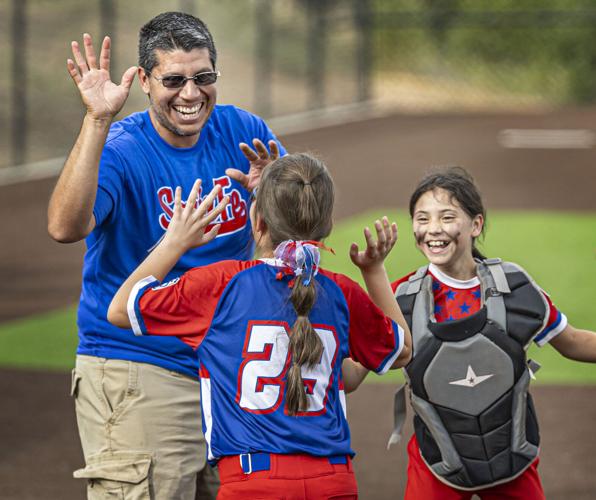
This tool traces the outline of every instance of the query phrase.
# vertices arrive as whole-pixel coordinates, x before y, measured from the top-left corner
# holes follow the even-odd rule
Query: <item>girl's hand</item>
[[[376,242],[369,228],[364,228],[364,233],[367,245],[365,251],[359,251],[359,247],[356,243],[352,243],[350,250],[350,256],[353,263],[363,271],[371,270],[377,267],[383,266],[383,262],[394,246],[398,238],[397,226],[395,222],[390,224],[387,217],[383,217],[382,221],[376,220],[375,225],[377,236]]]
[[[182,254],[189,250],[206,244],[215,238],[221,226],[220,224],[211,225],[211,222],[217,218],[225,208],[229,201],[229,197],[224,197],[217,205],[215,209],[208,211],[220,193],[222,187],[217,184],[213,189],[195,209],[201,182],[197,179],[184,206],[181,199],[181,187],[176,187],[174,205],[174,211],[162,244],[174,247]]]

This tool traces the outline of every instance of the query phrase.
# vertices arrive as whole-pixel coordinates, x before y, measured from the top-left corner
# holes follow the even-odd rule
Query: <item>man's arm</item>
[[[74,60],[67,59],[67,69],[78,89],[87,111],[77,140],[66,161],[50,200],[48,210],[48,232],[54,240],[65,243],[79,241],[88,235],[95,226],[93,211],[97,191],[99,164],[102,152],[111,122],[125,103],[136,71],[136,67],[129,68],[123,75],[119,86],[111,81],[109,72],[110,56],[110,37],[104,37],[98,64],[90,35],[83,34],[85,55],[84,58],[76,41],[71,43]]]

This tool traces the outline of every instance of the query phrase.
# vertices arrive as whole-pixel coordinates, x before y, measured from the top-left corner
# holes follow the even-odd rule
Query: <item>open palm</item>
[[[103,41],[98,64],[90,34],[83,34],[85,57],[81,52],[78,42],[74,41],[71,43],[74,60],[68,59],[67,64],[68,72],[77,86],[89,114],[96,119],[111,119],[121,110],[128,96],[135,72],[137,67],[128,68],[122,77],[121,83],[117,85],[111,81],[109,69],[110,61],[111,42],[109,37],[105,37]]]
[[[366,241],[366,247],[362,252],[356,243],[352,243],[350,249],[350,257],[353,263],[362,270],[367,270],[377,266],[382,266],[385,259],[392,249],[397,241],[398,236],[397,225],[388,221],[387,217],[384,217],[380,220],[376,220],[374,225],[376,231],[377,239],[375,240],[371,231],[368,227],[364,229],[364,234]]]
[[[252,142],[254,147],[254,151],[247,143],[240,143],[239,146],[242,152],[249,162],[249,170],[247,174],[238,169],[230,168],[226,169],[226,175],[233,179],[238,181],[244,188],[251,192],[257,187],[260,181],[264,168],[279,157],[279,149],[276,141],[272,140],[268,141],[269,151],[260,139],[255,138]]]

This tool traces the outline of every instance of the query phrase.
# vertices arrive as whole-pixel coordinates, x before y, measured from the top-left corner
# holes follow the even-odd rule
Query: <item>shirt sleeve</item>
[[[116,208],[122,195],[124,182],[123,177],[123,166],[120,158],[113,148],[106,145],[102,154],[99,167],[98,187],[93,212],[97,226],[99,226],[114,214]]]
[[[393,292],[395,293],[400,284],[407,281],[411,276],[415,274],[416,271],[413,271],[405,276],[393,282],[391,285]]]
[[[367,368],[379,374],[385,373],[393,364],[399,355],[404,345],[404,330],[390,318],[385,315],[372,301],[366,292],[355,282],[343,275],[336,274],[332,277],[341,289],[347,303],[350,317],[349,324],[349,338],[350,356]]]
[[[161,285],[154,277],[150,276],[139,281],[132,290],[127,305],[129,318],[135,335],[152,335],[175,336],[193,348],[197,348],[209,330],[213,316],[222,293],[232,278],[249,263],[238,261],[223,261],[212,265],[192,269],[181,276]]]
[[[568,323],[567,317],[556,308],[548,294],[542,291],[543,294],[546,299],[549,308],[548,315],[548,320],[544,329],[534,338],[534,342],[540,347],[544,346],[563,331],[566,327]]]

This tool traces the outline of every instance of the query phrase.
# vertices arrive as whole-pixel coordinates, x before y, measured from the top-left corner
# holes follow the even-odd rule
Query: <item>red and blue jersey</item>
[[[291,417],[285,411],[284,385],[291,360],[288,349],[291,327],[297,318],[289,298],[288,279],[276,280],[278,269],[269,261],[226,261],[190,270],[180,278],[158,287],[152,276],[136,284],[128,303],[128,312],[135,333],[177,337],[196,350],[200,362],[201,398],[204,431],[208,446],[208,459],[253,452],[265,452],[281,454],[305,453],[316,456],[352,455],[341,380],[341,365],[344,358],[351,357],[369,369],[383,374],[392,365],[403,347],[403,330],[376,306],[360,286],[345,276],[321,270],[316,277],[317,300],[308,316],[324,347],[321,362],[311,368],[302,366],[302,374],[309,403],[308,410]]]
[[[480,282],[477,277],[467,280],[457,280],[441,272],[436,266],[431,263],[428,270],[433,279],[432,285],[434,300],[434,315],[437,322],[442,322],[460,319],[476,313],[482,307]],[[567,319],[565,315],[558,311],[547,294],[543,292],[549,306],[549,318],[546,326],[534,339],[537,345],[542,346],[564,330],[567,325]],[[400,284],[407,280],[414,273],[411,273],[392,284],[394,292]]]

